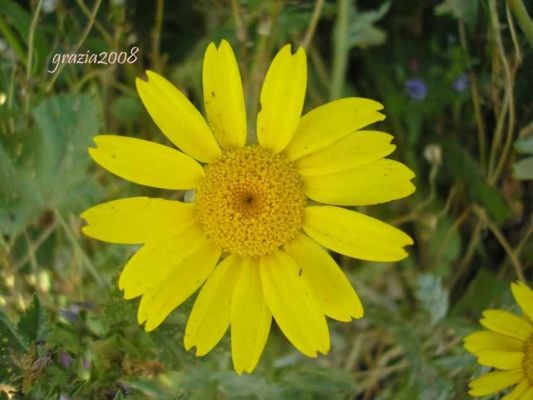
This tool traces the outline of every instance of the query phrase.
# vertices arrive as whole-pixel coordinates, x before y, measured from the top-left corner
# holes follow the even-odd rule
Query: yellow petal
[[[316,357],[318,352],[327,353],[330,347],[330,341],[328,327],[319,300],[313,297],[313,292],[308,283],[300,278],[300,267],[288,255],[281,251],[276,251],[269,255],[261,258],[260,263],[261,280],[266,300],[274,318],[283,333],[299,351],[310,357]]]
[[[209,127],[201,114],[192,104],[183,93],[163,77],[152,71],[146,71],[147,81],[137,78],[136,85],[138,93],[148,112],[161,131],[180,149],[192,157],[203,162],[210,162],[221,155],[221,151]]]
[[[531,322],[525,319],[507,311],[494,309],[495,310],[487,310],[483,312],[483,317],[480,321],[481,324],[492,331],[513,337],[518,339],[524,341],[533,333],[533,326]]]
[[[528,379],[522,379],[514,388],[510,393],[500,399],[503,400],[527,400],[527,397],[522,397],[530,387]],[[533,390],[529,393],[533,396]],[[533,386],[531,386],[532,390]]]
[[[314,176],[303,176],[304,190],[307,197],[318,202],[339,205],[370,205],[382,203],[408,196],[415,191],[415,186],[409,181],[414,177],[414,173],[402,163],[387,159],[382,159],[357,168],[326,175]]]
[[[124,291],[124,298],[129,299],[136,297],[147,292],[155,287],[166,278],[179,264],[202,244],[205,240],[205,235],[198,226],[192,226],[178,229],[170,235],[159,238],[157,240],[146,243],[141,249],[137,251],[124,267],[119,279],[119,288]]]
[[[167,235],[179,227],[186,228],[194,223],[194,205],[165,199],[142,197],[132,197],[111,201],[94,206],[83,212],[81,216],[88,224],[81,229],[85,235],[100,240],[114,243],[133,244],[145,243]]]
[[[234,291],[235,285],[239,276],[240,266],[235,256],[230,255],[216,267],[214,271],[203,286],[195,302],[187,323],[184,338],[184,346],[188,350],[196,345],[196,355],[201,356],[207,354],[222,338],[230,323],[231,307],[231,302]]]
[[[485,350],[477,353],[477,362],[481,365],[492,367],[504,370],[520,368],[524,357],[524,352],[522,351],[508,352],[510,351]]]
[[[524,345],[523,341],[517,339],[512,337],[489,331],[477,331],[464,338],[464,346],[469,353],[477,354],[481,351],[491,350],[504,351],[521,351]]]
[[[218,48],[212,42],[206,50],[203,65],[203,94],[207,118],[214,134],[221,146],[226,149],[243,147],[246,140],[246,115],[242,84],[237,61],[230,45],[226,40],[222,40]]]
[[[307,80],[307,68],[305,51],[300,47],[295,54],[291,54],[291,45],[286,45],[277,53],[268,70],[262,87],[260,99],[261,109],[257,117],[257,137],[261,146],[277,153],[283,150],[291,140],[299,122],[304,103]]]
[[[511,283],[511,289],[514,297],[524,313],[525,313],[532,322],[533,320],[533,291],[525,283],[521,282]]]
[[[524,391],[521,397],[520,396],[520,400],[533,400],[533,385],[531,384],[528,385],[530,386],[526,389]]]
[[[304,235],[300,235],[294,240],[284,246],[284,250],[298,265],[301,268],[300,279],[305,279],[310,285],[318,301],[321,303],[323,312],[328,316],[340,321],[349,321],[353,318],[361,318],[364,312],[359,297],[342,271],[329,254],[325,251],[313,240]]]
[[[398,229],[381,221],[357,212],[337,207],[327,206],[306,207],[303,228],[308,235],[322,245],[341,254],[360,259],[374,261],[397,261],[409,256],[403,247],[414,243],[410,237]]]
[[[145,329],[147,332],[153,330],[162,323],[171,312],[195,292],[209,276],[217,263],[221,253],[221,249],[213,244],[209,240],[204,240],[198,248],[180,262],[175,267],[159,285],[151,289],[142,296],[138,311],[138,318],[139,324],[146,320]]]
[[[271,324],[272,316],[264,297],[260,278],[258,261],[248,259],[241,259],[239,275],[232,301],[231,310],[231,346],[234,369],[239,375],[243,372],[252,372],[256,367],[267,341]]]
[[[523,376],[521,369],[515,369],[517,370],[500,371],[490,372],[478,378],[471,381],[469,385],[470,389],[469,394],[473,396],[483,396],[495,393],[507,387],[515,384],[521,380]]]
[[[344,98],[327,103],[312,110],[302,117],[292,140],[287,147],[285,152],[290,161],[300,158],[317,150],[328,147],[340,139],[372,123],[383,120],[385,116],[377,111],[383,108],[381,104],[373,100],[362,98]]]
[[[330,174],[362,166],[385,157],[390,154],[395,150],[396,146],[390,143],[394,136],[378,131],[357,131],[335,142],[329,146],[318,150],[299,159],[295,163],[298,170],[301,175],[321,175]]]
[[[195,189],[200,179],[204,176],[203,168],[192,158],[172,148],[154,142],[128,137],[124,137],[113,135],[100,135],[93,138],[97,148],[89,148],[89,153],[93,160],[101,166],[116,175],[132,182],[158,188],[177,190]]]

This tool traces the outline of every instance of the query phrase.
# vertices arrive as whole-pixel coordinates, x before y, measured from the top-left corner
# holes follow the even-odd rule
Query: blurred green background
[[[79,0],[0,1],[0,398],[33,399],[396,399],[465,399],[468,380],[485,371],[462,347],[462,337],[479,327],[477,320],[485,307],[514,309],[508,282],[521,278],[531,285],[533,273],[532,207],[533,201],[533,37],[519,8],[533,10],[533,1],[473,0],[203,1]],[[86,151],[96,133],[117,133],[165,142],[135,94],[134,79],[149,68],[161,73],[182,89],[201,110],[201,63],[207,43],[227,38],[235,49],[243,77],[249,116],[255,115],[260,84],[274,52],[287,42],[307,47],[309,72],[306,110],[335,98],[357,95],[382,101],[388,118],[375,128],[394,134],[398,150],[393,154],[416,172],[417,192],[407,199],[363,210],[408,231],[416,240],[408,259],[396,264],[370,263],[335,256],[358,291],[366,310],[365,318],[348,324],[331,321],[332,351],[313,360],[299,354],[274,327],[256,373],[237,377],[232,369],[227,336],[209,356],[199,359],[183,350],[182,337],[191,301],[176,311],[151,335],[136,324],[136,301],[122,301],[115,279],[136,247],[103,244],[80,236],[80,211],[99,202],[133,195],[170,196],[165,192],[134,185],[113,176],[91,162]],[[53,54],[131,51],[138,46],[136,63],[60,65],[54,73]]]

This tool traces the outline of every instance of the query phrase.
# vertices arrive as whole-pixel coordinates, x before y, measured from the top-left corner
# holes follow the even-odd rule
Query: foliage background
[[[481,311],[488,307],[514,308],[508,282],[521,278],[531,285],[533,270],[532,212],[533,142],[533,51],[509,6],[517,1],[476,0],[338,1],[225,0],[211,1],[0,0],[0,398],[41,399],[464,399],[468,380],[484,371],[462,347],[462,337],[477,328]],[[164,141],[135,94],[134,81],[147,67],[162,73],[184,90],[201,108],[201,63],[206,44],[226,37],[236,49],[244,81],[249,115],[256,113],[258,90],[271,57],[287,41],[308,48],[309,76],[306,110],[337,97],[364,96],[382,101],[388,118],[377,128],[394,134],[398,149],[394,155],[416,171],[417,193],[406,199],[364,210],[407,230],[417,242],[408,259],[396,264],[367,263],[336,256],[359,293],[366,308],[366,318],[347,324],[331,322],[332,351],[314,360],[300,355],[274,328],[256,373],[240,377],[232,371],[228,337],[209,355],[199,360],[183,350],[182,337],[191,301],[178,310],[155,332],[147,335],[136,323],[136,301],[123,301],[115,283],[119,272],[135,247],[101,244],[80,236],[80,211],[100,201],[141,194],[169,194],[131,184],[112,176],[90,162],[86,150],[95,134],[109,132]],[[133,46],[139,46],[139,60],[131,65],[65,65],[53,74],[46,72],[54,53],[128,51]],[[524,6],[532,11],[533,1],[525,1]]]

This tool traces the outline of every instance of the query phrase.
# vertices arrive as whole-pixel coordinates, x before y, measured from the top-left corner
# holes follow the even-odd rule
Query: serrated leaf
[[[513,178],[520,180],[529,180],[533,179],[533,157],[528,157],[520,160],[516,162],[513,166]]]
[[[284,373],[281,382],[285,389],[284,393],[286,398],[291,399],[297,398],[304,399],[319,399],[340,400],[354,397],[356,387],[350,374],[343,370],[332,368],[323,368],[315,367],[313,368],[303,368],[291,370]]]
[[[97,187],[93,179],[87,179],[86,173],[90,160],[86,150],[92,143],[92,137],[98,132],[100,117],[96,101],[85,95],[67,95],[48,98],[37,105],[33,111],[35,126],[34,130],[18,132],[15,143],[8,142],[6,138],[0,137],[0,230],[10,235],[20,230],[39,214],[49,209],[56,209],[62,212],[78,211],[92,201],[91,194],[97,192]]]
[[[86,179],[86,172],[90,159],[87,153],[87,149],[92,143],[92,137],[98,133],[100,125],[100,114],[94,99],[85,95],[66,95],[53,97],[42,102],[34,109],[33,114],[41,137],[40,150],[38,157],[40,169],[38,174],[41,191],[46,202],[58,208],[67,208],[72,200],[76,200],[78,191],[84,186]]]
[[[431,274],[422,274],[417,279],[417,284],[416,297],[420,302],[422,307],[430,316],[431,324],[434,324],[440,320],[446,315],[448,308],[448,294],[442,284],[442,278]]]
[[[18,369],[14,363],[12,357],[13,354],[21,354],[27,351],[27,344],[24,338],[20,334],[15,326],[4,313],[0,309],[0,377],[6,378],[5,383],[11,380],[10,377],[13,376],[14,371]]]
[[[279,399],[282,391],[281,387],[275,384],[267,382],[264,377],[256,375],[247,375],[237,376],[234,372],[220,372],[215,374],[214,377],[218,380],[220,388],[226,398],[231,399],[254,398],[261,400],[270,400]]]
[[[372,46],[376,46],[384,43],[386,39],[386,32],[373,25],[378,21],[386,14],[390,7],[390,2],[384,2],[378,9],[371,11],[359,12],[354,6],[351,13],[350,24],[348,30],[347,44],[349,48],[354,47],[364,48]]]
[[[17,325],[18,332],[24,339],[28,345],[38,341],[45,340],[48,334],[48,317],[37,296],[34,296],[31,304],[21,317]]]

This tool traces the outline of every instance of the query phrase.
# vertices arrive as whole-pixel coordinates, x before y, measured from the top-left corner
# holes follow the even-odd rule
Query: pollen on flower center
[[[531,334],[527,340],[524,346],[524,351],[525,355],[523,361],[523,366],[524,374],[527,378],[530,384],[533,385],[533,334]]]
[[[240,149],[227,151],[217,160],[205,167],[205,175],[198,188],[196,200],[197,206],[197,217],[209,237],[226,251],[242,256],[256,257],[265,255],[294,238],[302,225],[304,212],[305,200],[302,183],[298,174],[291,162],[281,155],[273,153],[258,146],[248,146]]]

